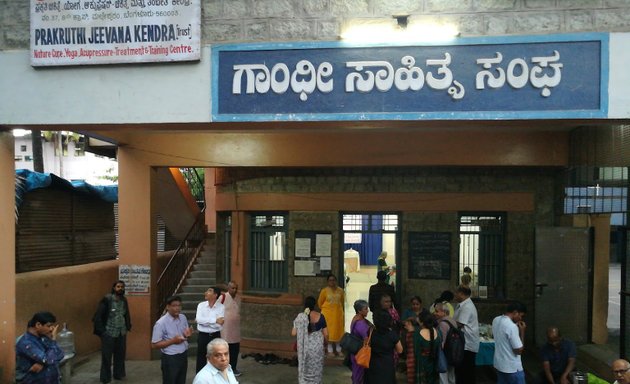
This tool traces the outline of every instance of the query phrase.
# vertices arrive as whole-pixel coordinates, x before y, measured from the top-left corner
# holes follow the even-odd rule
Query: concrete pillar
[[[592,326],[592,341],[596,344],[606,344],[608,339],[608,330],[607,326],[609,291],[609,269],[610,247],[610,214],[601,214],[599,215],[590,215],[591,225],[594,229],[594,250],[593,273]]]
[[[246,214],[241,211],[234,211],[232,214],[232,230],[231,247],[232,251],[231,260],[231,279],[237,282],[242,293],[244,291],[247,279],[246,273],[247,269],[246,262],[247,264],[247,237],[248,231]]]
[[[216,221],[216,193],[215,178],[216,168],[204,168],[204,179],[205,197],[206,203],[205,218],[205,222],[207,229],[208,233],[216,233],[217,224]]]
[[[0,382],[6,383],[13,382],[15,367],[15,351],[16,327],[21,330],[26,328],[26,324],[16,324],[15,296],[16,292],[15,253],[15,226],[14,211],[15,197],[14,180],[15,176],[14,159],[14,139],[11,131],[0,131],[0,180],[4,180],[0,185],[0,234],[0,277]]]
[[[154,211],[153,182],[156,178],[154,174],[155,170],[142,161],[142,155],[132,150],[121,146],[118,150],[119,179],[119,264],[124,265],[135,265],[150,266],[151,274],[150,294],[128,296],[132,325],[132,330],[127,337],[127,355],[130,360],[149,360],[151,356],[150,342],[153,323],[153,314],[156,310],[156,303],[155,288],[157,279],[156,234],[156,222]]]

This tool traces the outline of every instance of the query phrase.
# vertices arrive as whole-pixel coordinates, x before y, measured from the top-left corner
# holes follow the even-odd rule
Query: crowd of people
[[[478,314],[467,285],[459,285],[454,292],[445,291],[426,309],[420,296],[413,296],[404,310],[399,307],[393,286],[387,283],[385,270],[379,270],[377,276],[378,282],[370,287],[368,301],[360,299],[352,304],[355,312],[350,324],[350,333],[360,340],[367,340],[371,350],[368,366],[358,361],[357,355],[343,351],[348,360],[353,384],[396,383],[396,371],[399,366],[406,370],[407,384],[476,384],[475,359],[480,343]],[[196,373],[193,384],[238,383],[236,378],[241,374],[237,367],[240,344],[240,312],[241,300],[236,282],[230,281],[224,294],[218,287],[211,287],[205,293],[205,300],[198,304],[196,314],[197,340]],[[296,316],[291,333],[296,339],[299,384],[322,384],[325,357],[330,353],[338,357],[342,352],[339,343],[344,333],[344,290],[338,286],[335,275],[328,275],[326,286],[321,289],[318,299],[312,296],[306,297],[303,310]],[[27,330],[16,342],[16,383],[60,383],[59,363],[64,359],[64,353],[56,342],[58,327],[55,316],[49,312],[37,312],[27,324]],[[125,294],[125,282],[115,281],[110,292],[100,300],[94,318],[94,333],[102,339],[100,381],[104,384],[125,378],[126,333],[131,330],[131,318]],[[182,301],[178,295],[167,299],[165,314],[154,324],[150,346],[161,351],[162,384],[185,384],[187,375],[188,339],[194,332],[185,315],[181,313]],[[524,352],[526,325],[524,320],[527,310],[524,304],[514,301],[508,303],[504,312],[492,320],[492,334],[495,342],[494,365],[498,384],[525,384],[525,375],[520,355]],[[548,384],[568,384],[575,367],[577,353],[575,344],[562,336],[558,327],[548,327],[547,342],[540,351],[542,370],[537,382]],[[616,384],[630,384],[630,362],[618,360],[611,365]],[[457,351],[457,335],[461,335],[460,344],[461,351]],[[367,319],[371,310],[373,323]]]
[[[408,384],[476,384],[476,356],[480,347],[479,323],[477,310],[471,298],[470,280],[466,278],[453,292],[446,290],[426,308],[420,296],[412,296],[406,309],[401,308],[397,302],[394,287],[387,283],[386,270],[379,270],[377,274],[378,282],[370,287],[368,300],[358,299],[352,304],[355,312],[350,323],[350,333],[361,340],[369,340],[371,355],[368,368],[359,363],[356,355],[345,351],[352,378],[352,384],[396,383],[396,372],[398,368],[405,370]],[[337,278],[330,274],[317,302],[313,296],[306,297],[304,311],[294,319],[292,335],[297,336],[299,384],[320,384],[322,380],[325,356],[329,353],[328,345],[333,345],[332,352],[335,356],[339,354],[336,347],[344,331],[343,314],[344,291],[337,286]],[[524,320],[527,310],[524,304],[516,301],[510,301],[504,311],[491,322],[495,345],[494,364],[498,384],[525,384],[525,377],[521,356],[524,351],[526,324]],[[552,384],[569,384],[569,373],[575,369],[576,347],[570,340],[562,338],[557,327],[549,327],[547,334],[547,342],[540,351],[542,370],[537,382]],[[372,311],[373,324],[368,319],[368,315]]]

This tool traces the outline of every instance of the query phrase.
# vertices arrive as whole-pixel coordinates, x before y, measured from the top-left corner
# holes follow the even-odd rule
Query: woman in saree
[[[344,313],[345,297],[344,290],[337,285],[337,280],[335,275],[330,274],[327,278],[327,286],[321,290],[318,300],[318,305],[322,313],[326,319],[329,336],[329,340],[332,346],[332,350],[335,356],[338,356],[337,345],[344,333]]]
[[[315,297],[310,296],[305,299],[304,307],[304,311],[298,314],[294,321],[294,325],[291,334],[297,337],[298,373],[298,380],[299,384],[321,384],[324,364],[324,353],[327,348],[328,338],[328,332],[324,315],[314,310],[316,303]]]
[[[441,346],[441,339],[437,327],[436,321],[432,315],[425,315],[420,321],[420,325],[419,329],[411,322],[407,322],[405,325],[407,331],[413,341],[413,355],[406,358],[413,358],[415,363],[413,373],[408,372],[408,383],[421,384],[439,384],[439,374],[437,368],[437,354]],[[407,364],[408,368],[411,365]]]
[[[355,301],[353,306],[356,314],[352,319],[350,328],[352,334],[357,336],[360,338],[365,340],[368,336],[369,331],[372,325],[366,318],[369,311],[369,306],[367,301],[359,299]],[[352,384],[364,384],[364,379],[365,369],[357,364],[356,361],[355,355],[350,355],[350,359],[352,363]]]

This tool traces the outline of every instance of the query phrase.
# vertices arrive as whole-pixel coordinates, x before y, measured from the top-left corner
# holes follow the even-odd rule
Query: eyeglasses
[[[630,369],[630,368],[625,368],[627,369],[615,370],[612,371],[614,375],[622,375],[629,371]]]

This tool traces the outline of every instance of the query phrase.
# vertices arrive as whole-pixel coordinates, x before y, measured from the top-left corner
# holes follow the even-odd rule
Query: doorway
[[[536,345],[541,346],[546,342],[546,329],[550,326],[556,326],[560,328],[564,336],[579,344],[587,343],[591,338],[591,293],[592,245],[592,230],[587,228],[538,227],[535,232],[536,236],[535,245],[536,258],[535,269],[536,288],[535,303],[535,337]]]
[[[377,263],[379,256],[386,251],[385,261],[389,272],[390,282],[399,293],[400,279],[396,278],[401,274],[397,267],[400,263],[400,237],[399,229],[400,215],[396,213],[358,213],[341,213],[342,227],[341,237],[343,244],[341,250],[343,259],[341,276],[344,276],[345,283],[344,287],[346,299],[345,306],[345,330],[349,331],[351,321],[355,313],[353,306],[354,302],[359,299],[368,300],[369,287],[377,282],[376,276],[378,268]],[[367,318],[372,322],[372,314],[370,313]]]

